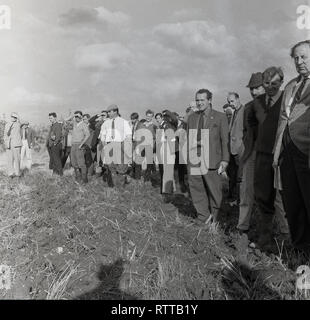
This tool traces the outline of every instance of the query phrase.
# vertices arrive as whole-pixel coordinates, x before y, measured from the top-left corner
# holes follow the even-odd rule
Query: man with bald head
[[[294,60],[298,76],[289,82],[286,86],[284,92],[274,150],[274,163],[276,178],[276,185],[281,191],[283,201],[287,216],[292,242],[295,247],[309,250],[310,246],[310,78],[310,40],[306,40],[298,43],[291,50],[291,56]]]

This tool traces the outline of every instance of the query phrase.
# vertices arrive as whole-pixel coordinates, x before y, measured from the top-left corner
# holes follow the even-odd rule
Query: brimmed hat
[[[252,88],[256,88],[262,85],[263,85],[263,76],[261,72],[256,72],[258,73],[253,73],[251,76],[250,80],[247,86],[245,87]]]
[[[115,104],[110,105],[107,109],[107,112],[111,111],[118,110],[118,106]]]
[[[18,114],[16,112],[12,112],[11,115],[11,117],[18,118]]]

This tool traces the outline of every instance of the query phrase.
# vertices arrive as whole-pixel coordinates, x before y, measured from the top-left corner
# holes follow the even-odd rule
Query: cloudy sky
[[[250,97],[246,85],[252,72],[262,71],[272,65],[283,66],[287,82],[296,73],[289,55],[289,48],[298,41],[309,38],[309,31],[298,29],[296,25],[297,16],[296,9],[301,4],[310,5],[309,0],[269,0],[257,1],[235,0],[71,0],[5,0],[0,3],[10,6],[12,11],[12,30],[0,30],[1,49],[0,54],[0,114],[16,110],[23,118],[35,123],[46,123],[48,112],[54,111],[67,117],[69,110],[80,109],[91,114],[106,108],[111,103],[118,104],[123,116],[128,117],[133,110],[142,114],[148,107],[157,112],[166,108],[182,113],[193,98],[196,90],[204,86],[214,92],[214,107],[219,110],[225,102],[227,92],[232,90],[240,93],[242,102],[247,102]]]

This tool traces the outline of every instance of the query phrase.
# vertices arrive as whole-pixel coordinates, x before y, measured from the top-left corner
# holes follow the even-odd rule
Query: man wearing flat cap
[[[250,127],[248,124],[247,119],[253,107],[253,100],[245,104],[243,118],[243,137],[242,137],[244,149],[240,162],[242,163],[242,180],[240,186],[240,195],[239,218],[237,228],[240,233],[248,232],[250,226],[250,222],[254,201],[254,174],[255,154],[254,147],[256,127]],[[249,82],[247,86],[250,90],[250,93],[253,99],[260,95],[265,93],[263,85],[263,76],[261,72],[257,72],[252,74]]]
[[[100,138],[104,147],[103,151],[105,166],[107,170],[107,180],[109,187],[120,186],[124,186],[126,182],[126,177],[128,170],[128,166],[132,153],[132,143],[131,139],[132,135],[132,131],[128,121],[122,118],[119,114],[119,109],[117,105],[113,104],[108,107],[107,110],[109,118],[102,125],[100,134]]]
[[[85,158],[85,145],[90,135],[89,129],[87,124],[83,120],[83,113],[80,111],[75,111],[73,115],[66,119],[67,122],[73,120],[72,140],[71,153],[71,163],[74,169],[75,173],[75,178],[77,182],[79,182],[88,183],[87,168]]]
[[[21,125],[16,112],[12,112],[10,121],[6,123],[4,131],[4,140],[6,149],[7,159],[7,170],[8,176],[13,178],[15,176],[20,178],[21,173],[20,169],[21,149],[22,145],[21,132]]]

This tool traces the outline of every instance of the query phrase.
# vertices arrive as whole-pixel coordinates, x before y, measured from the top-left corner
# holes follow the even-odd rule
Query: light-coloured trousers
[[[11,149],[7,149],[6,153],[7,157],[7,172],[9,176],[13,175],[14,173],[16,176],[20,176],[20,170],[21,152],[21,147],[12,147]]]
[[[32,163],[32,157],[31,150],[29,147],[28,141],[26,140],[22,140],[21,157],[21,162],[20,167],[23,171],[24,168],[26,168],[29,170],[31,169]]]

